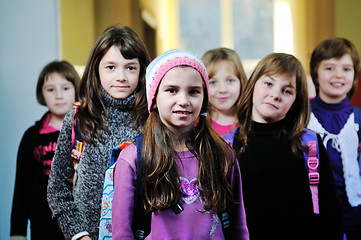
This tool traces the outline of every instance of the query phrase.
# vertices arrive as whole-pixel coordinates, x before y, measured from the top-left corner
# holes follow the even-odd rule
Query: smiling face
[[[220,117],[223,115],[236,115],[236,109],[234,109],[234,106],[239,97],[240,93],[240,81],[235,74],[234,70],[232,67],[233,65],[226,61],[223,61],[219,63],[216,73],[213,77],[209,79],[209,90],[210,102],[214,108],[213,109],[217,112]]]
[[[354,76],[354,69],[353,62],[349,54],[344,54],[340,59],[334,58],[322,60],[318,68],[319,95],[322,100],[328,103],[336,103],[340,102],[345,99],[348,93],[351,89],[353,84]]]
[[[173,68],[166,73],[159,86],[158,89],[155,106],[158,110],[161,121],[173,132],[179,134],[185,133],[192,130],[194,122],[199,117],[203,102],[204,94],[202,77],[198,71],[190,67],[185,67],[181,66]]]
[[[295,100],[296,96],[296,80],[295,76],[291,76],[283,74],[281,75],[275,74],[277,75],[269,75],[271,76],[264,75],[260,78],[258,80],[255,85],[253,95],[252,120],[262,123],[269,123],[278,121],[284,118],[292,106]]]
[[[63,118],[67,112],[71,109],[75,100],[75,89],[73,84],[69,81],[61,74],[55,72],[48,75],[45,79],[42,89],[42,91],[46,105],[51,113],[55,116],[60,117],[58,118]]]
[[[113,45],[102,58],[99,64],[99,71],[100,81],[102,86],[106,92],[114,98],[119,99],[124,99],[133,93],[136,88],[138,84],[140,70],[140,66],[138,58],[132,59],[125,59],[117,47]]]

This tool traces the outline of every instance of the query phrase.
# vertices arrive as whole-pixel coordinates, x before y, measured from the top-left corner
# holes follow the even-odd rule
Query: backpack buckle
[[[83,142],[76,140],[75,139],[75,143],[73,148],[71,152],[71,157],[77,160],[79,160],[82,154],[82,153],[84,146]]]
[[[311,172],[307,175],[309,175],[309,183],[312,184],[318,184],[319,182],[319,173],[317,172]]]
[[[73,149],[71,153],[71,157],[77,160],[79,160],[81,155],[81,152],[74,149]]]
[[[138,229],[137,228],[135,235],[135,240],[141,240],[145,239],[146,235],[145,237],[145,231]]]
[[[308,157],[307,162],[308,168],[313,170],[317,170],[318,166],[319,166],[319,162],[317,157]]]

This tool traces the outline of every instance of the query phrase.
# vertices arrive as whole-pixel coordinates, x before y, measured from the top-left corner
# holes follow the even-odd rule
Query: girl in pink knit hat
[[[201,61],[188,51],[180,50],[172,50],[159,56],[148,66],[146,76],[146,85],[149,115],[145,128],[141,158],[143,182],[142,201],[145,212],[151,217],[149,229],[136,228],[132,223],[134,217],[133,212],[137,166],[137,149],[135,144],[131,144],[120,153],[115,171],[113,209],[113,238],[118,239],[134,239],[141,235],[147,239],[249,239],[242,197],[240,171],[232,149],[213,129],[205,116],[208,103],[208,77],[204,66]],[[193,124],[197,120],[197,125]]]

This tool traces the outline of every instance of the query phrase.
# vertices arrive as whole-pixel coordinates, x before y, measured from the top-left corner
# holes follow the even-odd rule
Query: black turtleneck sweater
[[[319,171],[320,175],[319,190],[319,197],[320,215],[313,214],[312,202],[304,158],[297,158],[292,154],[290,143],[281,133],[283,121],[274,123],[264,124],[253,122],[252,129],[248,137],[247,146],[244,152],[238,156],[242,177],[243,194],[247,220],[251,240],[265,239],[341,239],[341,212],[337,198],[335,185],[327,153],[319,137],[318,140],[320,164]]]
[[[101,202],[105,172],[109,166],[110,156],[113,147],[125,141],[132,141],[139,133],[132,128],[132,122],[128,118],[133,107],[134,94],[123,100],[119,100],[112,97],[102,89],[102,94],[104,103],[107,109],[108,118],[103,118],[110,132],[101,131],[104,137],[103,143],[98,139],[94,139],[97,145],[86,143],[80,161],[78,169],[78,176],[74,191],[73,189],[72,178],[74,173],[73,160],[70,155],[72,147],[71,137],[72,131],[72,122],[74,114],[74,109],[66,114],[59,137],[57,148],[53,160],[48,187],[48,201],[54,217],[58,222],[64,234],[66,239],[70,239],[75,235],[85,231],[89,233],[92,240],[98,239],[99,230],[98,230],[101,208]],[[104,115],[104,113],[98,113]]]

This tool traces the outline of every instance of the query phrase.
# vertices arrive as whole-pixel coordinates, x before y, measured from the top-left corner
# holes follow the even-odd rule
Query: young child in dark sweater
[[[282,53],[274,53],[267,56],[258,63],[246,86],[241,102],[241,107],[238,113],[240,128],[240,132],[233,146],[239,154],[238,158],[240,165],[247,222],[251,239],[288,239],[342,239],[341,228],[341,213],[336,193],[334,181],[327,153],[318,136],[319,168],[320,179],[318,186],[319,208],[319,214],[315,211],[303,154],[309,150],[300,139],[308,122],[308,98],[306,76],[301,64],[294,56]]]
[[[49,176],[52,160],[57,144],[58,137],[65,115],[72,107],[74,102],[77,98],[77,91],[80,80],[76,71],[72,65],[65,61],[53,61],[45,66],[39,76],[36,91],[37,99],[40,104],[48,107],[49,111],[38,121],[25,132],[19,147],[17,159],[17,166],[14,195],[11,216],[11,239],[26,239],[28,220],[30,220],[31,239],[65,239],[57,223],[51,217],[51,212],[48,205],[46,195]]]

